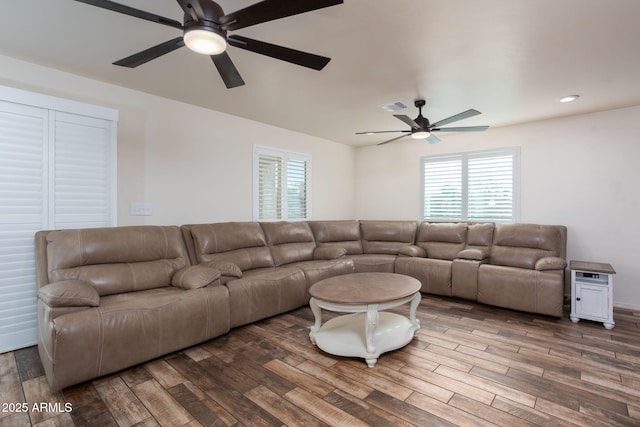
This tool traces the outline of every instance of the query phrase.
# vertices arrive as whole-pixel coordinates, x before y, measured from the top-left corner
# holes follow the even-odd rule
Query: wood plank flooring
[[[425,295],[417,312],[423,328],[407,347],[382,355],[375,367],[369,369],[363,360],[330,356],[314,347],[307,336],[314,317],[308,307],[236,329],[222,337],[121,372],[57,392],[49,390],[35,346],[0,355],[0,426],[283,426],[441,426],[529,426],[636,426],[640,425],[640,313],[616,308],[614,330],[606,330],[598,323],[583,321],[573,325],[568,318],[558,319],[510,311],[464,301]],[[406,313],[408,306],[393,310]],[[336,315],[325,312],[325,320]]]

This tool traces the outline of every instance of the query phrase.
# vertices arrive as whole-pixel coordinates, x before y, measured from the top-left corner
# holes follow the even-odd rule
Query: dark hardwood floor
[[[0,354],[0,426],[84,426],[199,426],[309,426],[496,425],[513,427],[523,425],[640,426],[640,313],[619,309],[615,311],[616,328],[607,331],[601,324],[585,321],[573,325],[566,314],[563,320],[521,313],[453,299],[425,296],[417,312],[422,326],[416,338],[402,349],[382,355],[375,367],[369,369],[363,360],[326,355],[311,344],[307,335],[314,319],[308,307],[243,327],[203,344],[115,374],[53,393],[46,383],[36,347]],[[407,306],[395,310],[406,314]]]

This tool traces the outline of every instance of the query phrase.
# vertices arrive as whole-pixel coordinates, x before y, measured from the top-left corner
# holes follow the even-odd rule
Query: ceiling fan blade
[[[245,8],[221,17],[219,22],[224,30],[235,30],[247,27],[253,25],[278,19],[318,9],[332,6],[342,4],[343,0],[264,0]]]
[[[330,58],[272,44],[240,36],[236,35],[231,35],[226,40],[233,46],[277,59],[316,70],[321,70],[328,64]]]
[[[394,115],[394,116],[410,126],[410,127],[415,128],[420,128],[420,127],[414,120],[409,117],[405,115]]]
[[[475,116],[482,113],[474,109],[470,109],[468,110],[457,114],[441,120],[432,124],[431,124],[430,128],[438,127],[446,124],[461,120]]]
[[[394,138],[391,139],[377,144],[378,145],[382,145],[386,144],[390,142],[392,142],[405,137],[409,135],[401,135],[401,136]]]
[[[205,19],[205,14],[199,1],[200,0],[177,0],[177,2],[182,9],[183,9],[184,13],[189,15],[196,22],[200,22]]]
[[[142,19],[180,29],[183,29],[182,23],[171,19],[147,12],[107,0],[76,0],[76,1],[120,13]]]
[[[396,133],[400,132],[407,133],[412,132],[408,130],[391,130],[387,131],[370,131],[358,132],[354,134],[359,135],[363,134],[366,135],[370,134],[387,133]]]
[[[430,131],[432,132],[436,131],[437,132],[465,132],[484,131],[490,127],[488,126],[471,126],[467,127],[460,127],[438,128],[431,128]]]
[[[436,136],[432,134],[430,136],[426,138],[426,141],[430,143],[430,144],[434,144],[439,142],[442,140]]]
[[[245,84],[237,69],[226,51],[217,55],[211,55],[211,58],[214,64],[228,89],[244,85]]]
[[[135,54],[117,61],[112,64],[116,65],[131,68],[137,67],[143,64],[175,50],[185,45],[182,36],[178,37]]]

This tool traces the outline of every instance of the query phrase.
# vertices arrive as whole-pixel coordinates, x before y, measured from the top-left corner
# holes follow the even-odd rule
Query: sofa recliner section
[[[564,272],[566,265],[566,244],[567,232],[566,227],[560,226],[525,224],[496,224],[493,242],[488,262],[478,266],[478,301],[482,303],[519,310],[561,317],[563,308],[564,284]]]
[[[452,296],[452,262],[466,246],[468,227],[466,223],[434,223],[424,222],[420,224],[415,244],[421,250],[420,256],[401,256],[396,263],[396,272],[417,278],[422,284],[421,292],[448,296]]]
[[[219,283],[220,271],[203,267],[192,268],[179,227],[136,226],[111,228],[38,232],[36,236],[38,259],[38,298],[39,352],[49,384],[55,390],[116,371],[213,338],[230,331],[228,289]],[[173,280],[178,272],[189,273],[194,277],[183,277],[179,287]]]

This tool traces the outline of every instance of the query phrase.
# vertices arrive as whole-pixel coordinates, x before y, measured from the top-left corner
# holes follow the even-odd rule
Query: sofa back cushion
[[[313,259],[314,251],[316,246],[314,238],[309,225],[305,222],[265,222],[259,224],[262,228],[275,265],[279,266],[301,261],[308,261]]]
[[[495,229],[489,264],[533,269],[540,258],[547,257],[559,257],[564,258],[566,254],[566,227],[562,226],[526,224],[496,224]]]
[[[101,296],[168,286],[175,272],[189,264],[187,252],[179,228],[172,226],[131,226],[123,227],[65,230],[46,232],[46,259],[49,283],[67,280],[84,280],[90,282]]]
[[[363,253],[368,254],[386,254],[397,255],[400,248],[405,246],[414,244],[417,230],[417,223],[414,221],[360,221],[361,236],[362,240]]]
[[[343,248],[347,251],[346,253],[350,255],[363,253],[360,230],[360,225],[358,221],[352,220],[345,220],[341,221],[315,221],[309,222],[312,231],[317,245],[319,247],[335,246]]]
[[[455,259],[458,253],[466,247],[468,230],[466,223],[430,223],[424,222],[420,224],[416,244],[427,251],[427,257],[434,259],[451,260]]]
[[[196,259],[198,263],[213,261],[228,261],[234,263],[243,271],[259,268],[275,266],[262,229],[259,223],[251,222],[227,222],[225,223],[201,224],[189,226]]]
[[[476,248],[480,249],[485,248],[490,248],[493,240],[495,225],[494,223],[468,223],[467,242],[467,248]]]

